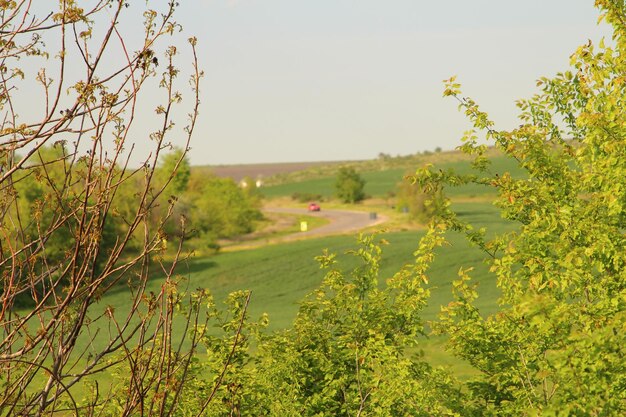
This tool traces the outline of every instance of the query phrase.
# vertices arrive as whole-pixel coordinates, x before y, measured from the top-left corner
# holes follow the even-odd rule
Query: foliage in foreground
[[[626,45],[625,6],[621,3],[598,1],[606,10],[605,19],[615,27],[614,46],[586,44],[571,56],[572,70],[538,81],[542,91],[531,99],[518,102],[522,125],[510,132],[495,130],[494,125],[472,100],[461,96],[454,79],[449,80],[445,95],[456,97],[477,131],[481,131],[504,152],[516,159],[528,174],[528,178],[515,180],[508,175],[490,175],[488,161],[483,155],[486,146],[477,144],[476,131],[468,132],[462,149],[475,155],[475,165],[484,171],[484,178],[464,177],[428,170],[418,173],[417,181],[426,187],[430,184],[476,182],[499,188],[499,197],[496,202],[503,216],[518,223],[520,229],[488,241],[481,232],[459,222],[451,211],[444,220],[453,228],[463,232],[488,255],[488,261],[502,293],[498,313],[484,317],[472,304],[479,294],[471,282],[471,268],[460,271],[455,290],[456,301],[443,309],[437,331],[450,337],[449,345],[455,354],[471,363],[480,374],[465,385],[473,401],[488,415],[538,415],[616,416],[626,414],[626,240],[624,233],[626,227],[626,123],[624,82]]]
[[[85,403],[74,394],[117,364],[126,363],[130,372],[125,375],[131,388],[118,415],[145,408],[146,392],[158,392],[191,364],[198,337],[181,347],[170,334],[174,316],[176,278],[174,272],[181,251],[168,266],[159,261],[164,245],[162,225],[172,216],[172,202],[162,196],[170,182],[177,183],[171,170],[156,180],[160,153],[171,147],[170,135],[175,134],[183,140],[183,152],[177,157],[176,166],[183,160],[197,120],[201,72],[197,67],[194,38],[189,38],[189,118],[184,128],[175,128],[172,115],[183,99],[178,90],[180,71],[175,65],[178,48],[164,44],[181,30],[174,17],[175,1],[156,9],[142,8],[144,36],[139,42],[123,37],[122,16],[136,12],[126,1],[102,0],[80,4],[72,0],[51,3],[0,1],[1,28],[0,37],[0,109],[2,113],[0,137],[0,416],[89,415],[114,397],[108,388],[96,385]],[[103,296],[120,290],[128,297],[130,308],[122,313],[99,302]],[[129,167],[134,148],[131,137],[144,137],[150,152],[135,170]],[[142,115],[155,130],[144,130],[135,123],[147,90],[154,90],[153,100],[161,101]],[[176,405],[175,388],[150,406],[162,415]],[[166,277],[161,291],[149,294],[144,288],[156,269]],[[199,309],[190,308],[183,316],[187,325],[199,324]],[[25,298],[30,308],[18,308]]]
[[[321,267],[328,270],[321,286],[304,301],[292,328],[271,334],[262,331],[268,320],[263,316],[259,322],[250,321],[246,312],[251,293],[234,293],[228,298],[229,314],[219,314],[210,298],[206,317],[219,328],[218,332],[203,332],[200,341],[206,348],[206,355],[201,354],[188,369],[189,382],[182,387],[180,404],[173,416],[198,415],[224,416],[231,415],[254,416],[272,415],[289,416],[332,416],[373,415],[452,416],[462,407],[462,394],[451,376],[441,370],[434,369],[416,353],[425,330],[419,315],[430,294],[423,286],[428,280],[426,272],[433,259],[433,250],[443,242],[443,228],[430,231],[421,241],[413,265],[407,265],[384,283],[378,282],[383,240],[379,242],[374,236],[361,236],[358,248],[351,253],[360,259],[360,265],[348,274],[342,272],[333,255],[327,253],[318,257]],[[110,406],[99,411],[112,416],[121,408]],[[120,376],[120,389],[126,392],[129,388]],[[129,372],[122,367],[117,370],[118,375],[125,375]],[[197,334],[197,330],[190,329],[190,338]],[[151,403],[150,397],[159,393],[150,393],[146,403]]]
[[[467,134],[463,150],[475,156],[476,177],[424,168],[413,179],[424,191],[471,183],[497,188],[501,215],[517,223],[519,229],[494,238],[460,221],[444,203],[438,225],[434,222],[415,253],[415,262],[380,283],[381,248],[369,237],[363,237],[355,254],[363,264],[348,275],[337,266],[331,253],[318,258],[328,271],[320,288],[304,301],[292,329],[267,335],[262,330],[268,320],[252,321],[246,316],[251,293],[240,292],[230,295],[227,312],[219,311],[207,290],[184,294],[173,266],[158,262],[162,244],[162,226],[172,212],[171,205],[158,227],[147,220],[168,184],[183,185],[171,174],[157,190],[151,187],[156,160],[143,166],[144,189],[139,190],[139,210],[130,218],[121,213],[127,232],[104,253],[102,244],[116,194],[125,178],[115,160],[120,157],[127,132],[123,110],[132,103],[138,90],[119,96],[97,80],[98,60],[84,59],[90,79],[73,85],[72,104],[60,119],[52,108],[35,128],[10,123],[2,132],[2,252],[2,317],[0,414],[4,415],[215,416],[303,415],[512,416],[528,415],[619,416],[626,414],[626,181],[626,125],[625,102],[626,6],[621,2],[597,0],[616,32],[612,46],[585,44],[572,57],[572,70],[539,82],[541,93],[520,103],[522,126],[510,132],[498,131],[473,100],[461,96],[454,78],[449,81],[444,95],[455,97],[476,128]],[[476,369],[476,376],[464,383],[415,355],[426,328],[419,315],[428,298],[427,273],[436,247],[444,244],[445,229],[463,233],[484,252],[501,293],[499,312],[485,316],[473,305],[479,294],[471,279],[471,265],[461,270],[454,289],[455,298],[430,327],[449,338],[449,349]],[[89,19],[104,6],[113,5],[120,14],[125,3],[103,2],[87,13],[68,0],[53,18],[55,28],[83,27],[84,42],[91,40]],[[115,92],[155,76],[154,50],[144,46],[119,69],[126,77]],[[520,179],[491,173],[485,145],[478,144],[478,131],[516,161],[528,174]],[[66,147],[45,148],[46,142],[74,132],[79,143],[89,131],[92,151],[78,161],[78,144],[67,157],[45,156],[50,149],[66,153]],[[125,279],[134,305],[126,316],[98,304],[100,297]],[[73,388],[111,370],[118,376],[111,389],[94,384],[84,400],[73,396]],[[20,185],[31,174],[45,182],[40,195],[27,203],[17,201]],[[162,17],[161,30],[154,30],[158,13],[146,12],[147,33],[158,37],[172,31],[171,6]],[[151,134],[157,154],[167,145],[162,141],[170,129],[169,106],[156,108],[164,119],[163,130]],[[145,235],[136,258],[128,260],[121,256],[137,229]],[[166,276],[158,293],[145,292],[146,283],[156,264]],[[15,298],[26,291],[34,295],[36,307],[23,313],[14,311]],[[171,88],[176,75],[171,64],[162,79],[169,105],[179,101]],[[21,221],[20,211],[41,208],[53,221]],[[120,146],[111,160],[103,157],[106,134],[113,131]],[[61,230],[69,234],[72,251],[57,251],[53,237]],[[9,24],[24,6],[10,2],[1,5]],[[1,48],[3,60],[10,61],[18,44],[14,40]],[[15,154],[28,143],[40,144],[21,161]],[[173,326],[184,326],[187,340],[173,340]],[[59,180],[52,169],[58,162],[67,176]],[[94,342],[100,331],[109,334],[103,346]],[[75,350],[80,336],[87,339],[85,351]],[[6,88],[1,103],[5,110],[12,90]],[[29,32],[49,27],[35,20]],[[191,75],[196,94],[199,73]],[[21,47],[37,56],[33,44]],[[187,133],[193,131],[195,109]]]
[[[348,277],[332,268],[320,289],[304,302],[292,329],[260,340],[258,353],[250,365],[247,384],[242,381],[237,413],[287,415],[444,415],[509,416],[530,415],[557,416],[620,416],[626,414],[626,173],[626,124],[624,83],[626,43],[626,8],[620,4],[600,2],[615,30],[614,46],[585,44],[572,57],[572,70],[539,81],[541,92],[529,100],[519,101],[522,125],[513,131],[498,131],[473,100],[463,97],[454,78],[447,83],[445,95],[455,97],[476,128],[467,134],[462,149],[475,157],[474,164],[481,175],[459,175],[426,167],[413,177],[421,188],[431,190],[472,183],[498,189],[496,204],[504,217],[518,224],[517,230],[495,237],[460,221],[448,206],[440,217],[443,227],[466,235],[468,240],[482,249],[501,294],[498,312],[484,316],[474,305],[479,293],[471,278],[471,264],[461,270],[454,286],[454,301],[442,308],[440,320],[431,324],[435,334],[447,335],[449,350],[475,368],[475,377],[461,383],[408,354],[422,328],[418,313],[427,296],[419,284],[436,244],[443,243],[434,226],[416,253],[415,276],[404,270],[380,287],[376,284],[378,251],[366,241],[358,252],[366,265]],[[515,159],[528,175],[518,179],[491,173],[485,145],[478,144],[479,131],[505,154]],[[332,257],[321,257],[323,264],[332,264]]]

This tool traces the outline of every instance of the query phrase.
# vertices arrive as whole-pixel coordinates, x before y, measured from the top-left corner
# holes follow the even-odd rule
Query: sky
[[[596,41],[610,32],[596,23],[599,15],[591,0],[449,0],[444,2],[415,0],[205,0],[184,4],[179,19],[188,33],[195,33],[199,40],[201,65],[206,73],[202,88],[201,120],[192,147],[191,160],[193,164],[225,164],[271,162],[372,159],[380,153],[404,155],[437,148],[454,149],[469,126],[452,98],[442,98],[443,80],[456,74],[463,87],[463,93],[474,98],[502,129],[517,125],[515,100],[531,96],[536,90],[535,79],[566,69],[572,52],[589,39]]]
[[[475,99],[496,123],[497,128],[505,129],[517,126],[515,101],[536,93],[535,79],[567,69],[570,55],[581,44],[610,35],[609,28],[597,24],[599,13],[593,6],[593,0],[458,0],[436,1],[409,0],[197,0],[180,2],[178,20],[184,27],[183,39],[191,35],[198,37],[198,54],[205,76],[202,80],[200,118],[191,145],[190,160],[193,165],[350,160],[373,159],[380,154],[405,155],[437,148],[454,149],[469,126],[453,98],[443,98],[443,80],[456,75],[464,94]],[[124,23],[131,28],[141,27],[132,21]],[[136,151],[140,154],[143,145],[138,143]],[[184,62],[188,57],[184,51],[180,58]]]

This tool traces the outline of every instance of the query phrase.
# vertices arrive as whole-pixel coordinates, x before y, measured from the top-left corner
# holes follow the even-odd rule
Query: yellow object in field
[[[305,221],[301,221],[300,224],[300,228],[301,232],[306,232],[308,229],[308,223]]]

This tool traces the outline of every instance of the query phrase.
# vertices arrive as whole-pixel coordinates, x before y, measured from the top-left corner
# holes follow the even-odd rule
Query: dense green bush
[[[480,414],[502,416],[533,415],[617,416],[626,414],[626,239],[626,111],[626,93],[623,75],[626,71],[626,8],[623,2],[597,1],[604,11],[603,18],[614,26],[614,40],[607,44],[581,46],[571,57],[572,69],[538,81],[542,91],[530,99],[519,101],[521,126],[511,131],[499,131],[475,102],[462,96],[454,79],[448,80],[445,95],[455,97],[476,129],[466,134],[463,150],[475,156],[475,165],[483,175],[465,176],[425,169],[415,178],[421,186],[455,185],[471,182],[497,188],[499,193],[496,203],[504,217],[520,225],[516,231],[487,240],[485,233],[459,221],[450,209],[443,219],[450,228],[465,233],[471,241],[483,249],[501,292],[499,312],[484,316],[473,304],[479,292],[471,280],[471,266],[460,271],[455,288],[455,301],[443,309],[440,322],[435,325],[437,332],[447,335],[452,352],[471,363],[478,375],[464,385],[472,401],[482,410]],[[528,173],[526,178],[514,179],[509,175],[492,174],[484,154],[486,147],[478,143],[478,131],[516,161]]]
[[[364,188],[365,184],[365,180],[358,174],[354,168],[350,167],[341,167],[338,172],[335,182],[335,194],[342,202],[351,204],[359,202],[365,198]]]
[[[257,221],[263,218],[260,209],[261,197],[252,178],[244,179],[247,186],[243,187],[230,178],[220,178],[213,174],[192,173],[189,162],[181,150],[176,149],[164,154],[155,173],[157,186],[164,189],[159,196],[160,206],[153,214],[154,222],[169,212],[168,221],[163,224],[162,229],[166,239],[186,237],[192,239],[190,246],[217,251],[219,247],[217,240],[223,238],[230,238],[253,231]],[[194,231],[184,236],[185,231]]]
[[[401,212],[407,212],[410,220],[419,223],[425,224],[432,220],[435,216],[441,212],[445,204],[445,200],[440,188],[426,188],[419,185],[410,180],[411,176],[408,176],[408,178],[399,183],[397,187],[397,200],[396,209]]]
[[[247,192],[236,184],[231,178],[210,177],[192,178],[189,194],[184,195],[185,202],[189,207],[189,218],[192,226],[203,236],[211,238],[219,238],[230,237],[251,232],[254,228],[254,222],[262,218],[262,214],[259,209],[260,201],[258,197]]]

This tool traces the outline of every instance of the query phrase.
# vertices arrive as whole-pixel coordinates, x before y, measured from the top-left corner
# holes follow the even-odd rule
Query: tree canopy
[[[358,174],[354,168],[350,167],[341,167],[338,172],[335,183],[335,194],[343,203],[357,203],[365,198],[364,188],[365,184],[365,180]]]

